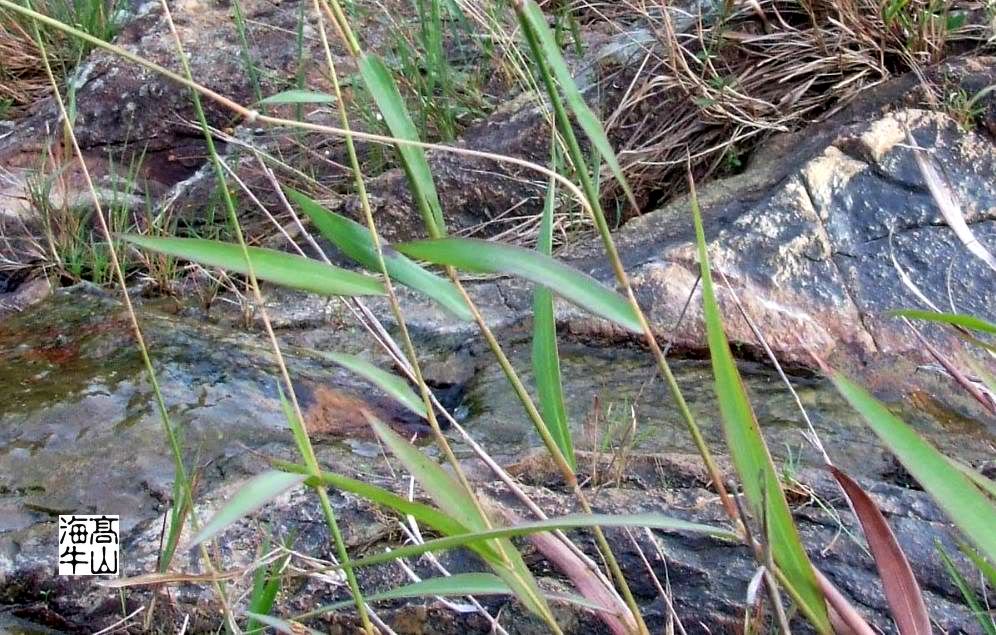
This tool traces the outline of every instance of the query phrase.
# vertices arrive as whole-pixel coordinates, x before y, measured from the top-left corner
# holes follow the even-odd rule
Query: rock
[[[172,460],[123,308],[105,293],[77,285],[0,324],[0,580],[0,626],[25,620],[63,631],[93,631],[122,619],[122,595],[89,579],[54,577],[55,516],[61,512],[121,514],[122,564],[125,576],[154,572],[172,494]],[[268,467],[268,458],[299,461],[276,394],[277,372],[263,339],[154,301],[137,304],[165,400],[196,484],[197,511],[204,522],[249,478]],[[565,386],[579,447],[616,447],[614,430],[632,414],[639,432],[621,454],[580,455],[579,463],[597,511],[611,513],[662,512],[705,523],[726,523],[695,458],[679,454],[689,447],[679,423],[662,406],[660,388],[643,386],[654,371],[637,350],[580,348],[563,346]],[[382,448],[363,439],[361,407],[411,435],[413,420],[379,392],[321,359],[321,350],[362,353],[367,340],[354,329],[328,322],[281,327],[279,336],[320,462],[325,468],[406,495],[408,480],[396,465],[387,466]],[[969,628],[971,617],[937,563],[931,544],[937,537],[956,555],[945,519],[925,494],[898,484],[906,482],[826,381],[796,377],[797,388],[832,456],[870,491],[887,514],[923,583],[934,618],[946,629]],[[819,462],[802,445],[797,409],[770,371],[747,363],[744,378],[758,406],[758,418],[793,489],[797,519],[815,562],[878,626],[889,627],[871,559],[839,527],[855,532],[855,522],[826,474],[808,467]],[[431,383],[458,387],[447,407],[459,413],[474,437],[522,479],[528,492],[552,515],[575,511],[548,461],[529,452],[539,445],[493,363],[466,347],[452,354],[452,335],[434,341],[414,331]],[[247,576],[240,573],[257,558],[267,532],[272,546],[293,535],[295,552],[320,560],[294,560],[307,574],[293,579],[279,598],[276,613],[288,617],[346,597],[341,577],[313,571],[333,554],[320,508],[311,493],[296,489],[223,533],[212,553],[220,570],[239,573],[226,584],[238,614],[244,613]],[[657,532],[679,613],[688,628],[722,630],[742,619],[746,587],[756,568],[745,549],[713,539]],[[992,458],[993,429],[954,410],[922,410],[890,404],[946,451],[979,465]],[[396,519],[355,496],[332,491],[332,503],[353,557],[374,553],[399,541]],[[454,613],[438,602],[409,601],[378,606],[379,614],[400,632],[489,632],[490,624],[481,615]],[[158,593],[153,625],[175,631],[189,615],[189,631],[218,628],[220,607],[208,584],[184,584]],[[706,363],[675,362],[675,371],[710,443],[721,444]],[[667,616],[642,563],[625,534],[611,531],[610,538],[652,628],[659,630]],[[453,446],[482,493],[519,516],[525,514],[458,439]],[[481,598],[510,632],[529,633],[544,629],[508,598]],[[395,587],[409,580],[397,566],[363,568],[359,581],[368,592]],[[581,609],[557,607],[567,633],[603,632],[600,621]],[[586,435],[584,406],[598,395],[622,417],[606,413],[595,436]],[[566,589],[552,566],[525,545],[527,559],[546,589]],[[172,565],[177,572],[205,573],[199,552],[188,550],[189,528]],[[150,604],[152,591],[144,587],[124,590],[124,614]],[[481,570],[480,561],[456,551],[441,560],[453,572]],[[349,630],[357,625],[351,611],[314,621],[313,627]],[[524,369],[529,343],[509,344],[514,365]],[[639,537],[659,576],[666,571],[652,544]],[[410,563],[423,578],[437,573],[424,562]],[[424,446],[427,455],[439,459],[433,446]],[[579,543],[592,554],[590,538]]]
[[[981,243],[996,252],[996,148],[982,132],[965,131],[944,113],[902,108],[872,118],[849,119],[850,112],[813,130],[771,142],[745,174],[704,186],[700,195],[710,255],[729,339],[737,344],[757,349],[756,340],[725,284],[727,279],[753,321],[760,326],[778,358],[812,366],[812,353],[828,359],[867,362],[877,355],[911,355],[924,360],[927,353],[900,320],[887,316],[889,310],[923,306],[902,278],[905,273],[921,292],[941,307],[953,302],[959,311],[991,320],[996,316],[994,273],[959,242],[927,190],[905,139],[905,128],[950,180],[966,221]],[[696,289],[683,320],[678,320],[698,278],[697,259],[687,198],[629,222],[616,237],[636,293],[658,333],[679,347],[700,348],[705,344],[700,297]],[[611,281],[606,264],[578,258],[577,264]],[[574,317],[568,309],[565,313],[571,331],[585,332],[584,318]],[[931,330],[936,343],[946,345],[940,330]]]

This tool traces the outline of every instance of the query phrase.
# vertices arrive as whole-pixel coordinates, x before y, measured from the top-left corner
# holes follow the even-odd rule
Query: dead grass
[[[32,36],[19,21],[4,12],[0,11],[0,87],[0,102],[6,105],[5,116],[15,116],[23,112],[28,106],[49,93],[49,86],[44,74],[39,50]]]
[[[856,98],[860,93],[892,77],[938,62],[957,46],[960,51],[983,46],[991,34],[987,24],[989,17],[977,4],[963,1],[912,0],[901,7],[894,1],[759,0],[719,3],[711,16],[686,14],[657,1],[632,1],[603,4],[584,2],[576,7],[580,13],[613,26],[619,32],[643,35],[636,57],[608,77],[622,94],[606,122],[626,173],[644,203],[652,205],[684,190],[686,165],[690,157],[697,180],[740,167],[740,158],[768,134],[796,129],[830,115]],[[618,194],[607,187],[606,196]]]

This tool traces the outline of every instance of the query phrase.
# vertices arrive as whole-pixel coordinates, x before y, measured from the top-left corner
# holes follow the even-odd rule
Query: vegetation
[[[585,529],[594,539],[605,567],[583,560],[569,602],[601,608],[597,614],[612,632],[649,632],[603,529],[610,527],[665,529],[715,536],[743,544],[758,561],[774,627],[787,633],[796,614],[820,634],[832,632],[831,611],[859,632],[871,632],[858,613],[812,563],[795,524],[781,471],[775,466],[726,337],[690,165],[683,163],[666,168],[686,173],[701,276],[701,297],[719,415],[737,481],[728,485],[669,364],[632,289],[613,236],[607,199],[637,213],[637,180],[661,177],[637,171],[617,154],[606,126],[590,108],[563,55],[563,44],[573,22],[554,29],[534,0],[511,1],[505,16],[466,14],[458,2],[415,0],[419,29],[399,31],[393,61],[366,47],[351,20],[351,7],[336,0],[314,0],[313,17],[326,51],[333,32],[356,63],[355,78],[385,131],[355,131],[349,108],[338,108],[339,125],[316,124],[257,111],[212,92],[194,77],[164,1],[162,9],[175,38],[180,71],[167,70],[109,43],[113,12],[86,5],[29,8],[9,0],[0,0],[0,9],[20,39],[36,47],[66,124],[66,149],[82,162],[63,88],[51,60],[79,60],[87,47],[100,47],[169,78],[189,90],[215,173],[225,218],[223,236],[177,237],[171,224],[149,218],[139,224],[123,206],[107,205],[83,168],[93,205],[52,209],[48,181],[39,182],[36,204],[48,210],[47,239],[62,274],[120,286],[153,388],[177,474],[170,522],[158,573],[115,583],[120,586],[168,583],[170,562],[179,545],[200,548],[210,569],[222,566],[208,545],[230,526],[294,487],[309,487],[317,497],[352,599],[298,615],[284,615],[278,599],[290,555],[261,563],[254,575],[248,611],[240,615],[219,576],[212,583],[228,629],[270,627],[292,633],[320,613],[352,610],[367,633],[379,626],[374,603],[396,598],[509,594],[554,632],[562,632],[548,594],[537,582],[513,538],[546,533],[555,543],[553,563],[567,573],[581,549],[558,530]],[[209,519],[198,518],[193,484],[138,323],[127,296],[128,277],[136,262],[163,257],[170,271],[179,260],[245,277],[248,297],[258,306],[281,378],[281,397],[289,429],[300,455],[295,462],[277,462],[249,482]],[[697,448],[728,519],[712,527],[658,514],[603,515],[592,513],[589,491],[579,481],[578,460],[564,402],[553,305],[554,295],[643,339]],[[329,297],[385,296],[398,326],[396,342],[381,329],[376,340],[394,359],[402,375],[329,350],[336,362],[375,385],[429,424],[446,468],[371,415],[368,422],[384,447],[418,482],[433,504],[419,503],[326,469],[317,459],[289,371],[265,308],[260,280]],[[538,90],[553,122],[548,166],[517,160],[550,183],[533,248],[450,235],[427,148],[501,161],[515,159],[422,141],[455,139],[468,112],[481,112],[481,78],[467,77],[448,60],[448,23],[465,26],[480,19],[496,31],[514,19],[516,38],[504,41],[510,72]],[[422,374],[420,355],[408,332],[396,284],[428,297],[459,319],[474,322],[582,513],[550,518],[518,487],[512,491],[538,512],[538,519],[509,524],[493,513],[473,486],[442,427],[448,420],[458,435],[467,434],[438,402]],[[251,244],[232,192],[233,180],[215,146],[202,103],[206,99],[262,126],[277,126],[342,138],[363,222],[348,220],[287,183],[281,189],[291,206],[362,271],[346,270],[327,261]],[[826,366],[823,370],[887,448],[934,499],[963,537],[983,574],[996,560],[994,485],[985,476],[944,456],[847,375]],[[810,436],[858,516],[897,624],[903,633],[929,633],[930,623],[918,584],[881,511],[855,481],[836,467],[813,429]],[[503,274],[535,284],[532,361],[538,389],[533,395],[463,285],[468,273]],[[695,111],[723,111],[743,104],[742,85],[753,80],[746,71],[758,62],[742,39],[725,37],[735,29],[739,14],[729,12],[703,32],[698,50],[676,45],[700,96]],[[429,239],[385,246],[364,185],[368,177],[353,141],[392,145]],[[962,26],[946,5],[892,1],[858,26],[880,28],[892,65],[933,58],[942,43]],[[350,558],[328,490],[348,492],[432,530],[439,537],[360,559]],[[355,577],[359,568],[456,547],[469,549],[491,572],[465,573],[425,580],[377,594],[365,593]],[[586,214],[617,280],[614,289],[561,262],[553,253],[553,231],[558,190]],[[740,132],[695,120],[707,144],[711,135],[727,135],[710,160],[736,161],[746,138],[763,128],[783,126],[831,103],[803,90],[791,114],[769,113],[741,125]],[[808,3],[778,2],[799,37],[769,61],[776,66],[816,54],[817,31],[832,21],[809,23]],[[904,318],[944,324],[970,345],[989,352],[996,326],[976,317],[930,311],[905,311]],[[329,94],[295,89],[255,100],[257,108],[344,103],[340,71],[326,54]],[[850,72],[837,55],[821,51],[825,65],[813,85]],[[941,550],[942,559],[973,610],[981,603]],[[504,482],[513,482],[481,448],[469,443]],[[972,371],[996,394],[996,382],[979,367]],[[978,609],[980,625],[991,632],[993,618]],[[235,4],[238,33],[245,44],[244,19]],[[187,522],[195,537],[181,544]],[[76,42],[73,56],[65,54],[65,42]],[[100,240],[90,238],[90,213]],[[832,46],[847,47],[832,33]]]

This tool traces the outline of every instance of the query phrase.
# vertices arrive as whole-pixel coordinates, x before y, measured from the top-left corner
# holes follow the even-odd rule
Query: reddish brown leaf
[[[847,475],[835,467],[830,467],[831,471],[848,497],[861,524],[867,542],[875,561],[893,617],[902,635],[931,635],[930,619],[925,606],[920,588],[909,564],[892,531],[878,507],[861,487]]]

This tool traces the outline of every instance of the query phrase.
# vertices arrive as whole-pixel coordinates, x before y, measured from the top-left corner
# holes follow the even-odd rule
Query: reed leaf
[[[576,459],[564,401],[552,292],[546,286],[536,286],[533,295],[533,320],[532,363],[543,420],[553,438],[572,470],[576,469]],[[550,179],[541,222],[537,251],[547,256],[552,256],[553,216],[556,197],[555,181]]]
[[[318,354],[323,358],[327,359],[349,370],[374,384],[397,401],[408,410],[421,417],[425,418],[427,415],[424,403],[415,393],[405,379],[382,369],[357,356],[343,353],[327,352]]]
[[[589,108],[575,82],[558,45],[554,34],[548,27],[545,14],[533,0],[519,0],[516,7],[520,22],[527,35],[534,37],[545,64],[553,73],[567,104],[579,125],[599,155],[603,157],[615,178],[623,189],[631,204],[636,207],[635,198],[619,164],[614,150],[599,119]],[[585,169],[585,165],[576,165],[576,169],[581,170]]]
[[[829,634],[831,628],[824,598],[792,517],[768,449],[762,435],[729,347],[714,291],[700,212],[694,195],[692,205],[701,271],[703,307],[717,395],[724,431],[731,456],[755,520],[764,520],[768,528],[767,538],[776,563],[795,592],[800,608],[818,631]]]
[[[369,271],[380,273],[375,247],[368,229],[357,222],[329,210],[305,195],[290,188],[283,188],[289,199],[295,202],[312,221],[320,233],[339,248],[344,254]],[[451,282],[430,272],[388,246],[382,249],[385,267],[391,280],[417,291],[434,300],[453,315],[465,321],[473,321],[473,316],[459,292]]]
[[[910,309],[890,311],[890,315],[945,324],[994,335],[996,335],[996,324],[975,316],[960,314]]]
[[[444,537],[419,544],[406,545],[386,553],[379,553],[353,561],[353,567],[374,565],[400,558],[416,557],[425,553],[473,546],[487,540],[524,536],[551,531],[595,527],[612,527],[645,528],[706,535],[732,541],[738,540],[736,534],[724,528],[686,521],[652,513],[638,514],[574,514],[537,521],[525,522],[513,526]]]
[[[197,534],[192,540],[190,546],[194,547],[210,539],[231,525],[260,509],[267,503],[283,493],[302,483],[305,479],[304,475],[271,470],[257,475],[240,488],[236,493]]]
[[[832,374],[832,379],[838,390],[854,409],[858,411],[876,434],[906,469],[932,497],[970,541],[974,543],[989,560],[996,560],[996,510],[991,500],[929,443],[866,391],[840,372]]]
[[[409,141],[419,141],[419,135],[390,72],[378,56],[366,52],[359,57],[358,64],[361,77],[379,109],[389,130],[394,137]],[[440,203],[431,171],[422,148],[409,145],[397,145],[397,150],[404,170],[411,186],[415,200],[430,236],[440,236],[445,234],[445,224]]]
[[[261,105],[308,104],[327,104],[336,102],[334,96],[327,93],[318,92],[300,89],[290,89],[267,97],[257,102]]]
[[[255,247],[246,247],[256,277],[283,286],[329,296],[383,295],[385,291],[381,280],[303,257],[274,250]],[[205,266],[217,267],[241,274],[249,273],[241,246],[224,242],[190,238],[152,238],[133,235],[121,235],[121,239],[143,248],[196,262]]]
[[[422,486],[445,513],[474,532],[487,531],[489,523],[479,512],[477,504],[471,497],[472,493],[465,490],[458,482],[411,444],[374,417],[367,415],[368,421],[380,439]],[[491,558],[486,558],[493,571],[511,587],[516,595],[530,611],[552,620],[550,610],[536,582],[515,546],[506,538],[498,538],[484,544],[492,545],[498,556]]]
[[[497,595],[509,595],[514,592],[499,576],[487,573],[461,573],[448,576],[430,578],[378,593],[368,595],[364,598],[369,602],[409,598],[432,597],[451,597]],[[353,606],[353,602],[349,600],[323,606],[308,613],[308,617],[324,614]]]
[[[596,315],[603,317],[633,332],[642,333],[642,329],[631,305],[619,294],[591,277],[564,264],[549,256],[529,250],[479,239],[461,238],[414,241],[396,245],[397,249],[411,257],[474,272],[491,273],[503,273],[517,276],[546,287],[558,295]]]

